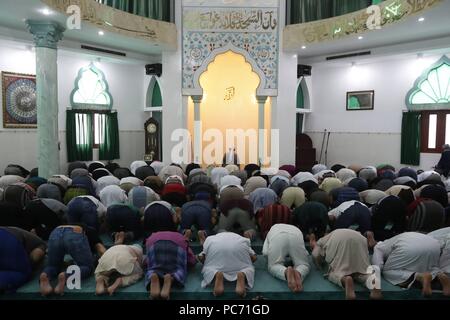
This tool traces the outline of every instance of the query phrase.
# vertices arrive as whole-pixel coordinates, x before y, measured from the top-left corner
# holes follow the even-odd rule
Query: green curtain
[[[416,166],[420,165],[420,156],[421,134],[421,126],[420,124],[421,116],[420,112],[407,112],[403,114],[402,124],[401,141],[401,163]]]
[[[101,123],[104,124],[102,129],[103,133],[103,143],[100,143],[99,148],[99,156],[100,160],[111,160],[120,159],[120,151],[119,134],[118,119],[118,115],[115,111],[115,113],[109,113],[105,114],[105,121]]]
[[[92,125],[92,118],[90,114],[72,110],[66,110],[66,138],[68,162],[81,161],[92,161],[93,157],[93,148]]]
[[[332,11],[331,16],[338,16],[364,9],[372,5],[372,0],[336,0],[332,1]]]
[[[98,2],[120,10],[141,16],[163,21],[170,21],[170,0],[95,0]]]
[[[373,4],[378,4],[381,0],[291,0],[290,9],[290,24],[302,23],[324,19],[349,13],[366,8]]]

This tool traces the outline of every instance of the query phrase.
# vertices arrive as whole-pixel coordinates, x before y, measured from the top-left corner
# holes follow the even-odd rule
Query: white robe
[[[444,272],[450,276],[450,227],[446,228],[445,228],[437,230],[428,234],[430,236],[439,241],[441,245],[441,254],[439,262],[439,267],[440,271]]]
[[[286,280],[285,275],[286,268],[285,264],[287,255],[289,256],[293,262],[295,269],[300,273],[303,281],[309,273],[310,269],[309,259],[309,254],[305,247],[302,231],[293,225],[281,224],[275,224],[270,230],[266,237],[263,247],[263,251],[262,253],[268,257],[268,270],[273,276],[281,280]]]
[[[137,282],[143,275],[143,271],[141,267],[141,263],[143,259],[142,249],[138,246],[116,245],[106,251],[99,260],[95,272],[96,279],[102,277],[108,281],[112,272],[115,271],[122,275],[122,287],[131,285]]]
[[[99,195],[101,202],[107,207],[111,206],[112,204],[119,203],[125,203],[128,199],[125,191],[118,186],[114,185],[111,185],[104,188],[103,188]]]
[[[203,288],[207,287],[213,280],[217,272],[223,272],[224,278],[228,281],[236,281],[238,272],[243,272],[246,277],[247,288],[252,289],[254,282],[254,277],[255,269],[251,260],[251,255],[255,255],[255,252],[252,250],[250,240],[232,232],[224,232],[207,238],[203,246],[203,253],[206,257],[202,271],[203,276],[203,280],[201,284]]]
[[[387,240],[380,242],[375,246],[372,261],[373,264],[379,266],[384,278],[392,284],[397,285],[404,283],[412,276],[416,273],[430,272],[434,278],[437,274],[440,254],[440,246],[439,242],[430,236],[415,232],[408,232],[399,235]],[[408,284],[410,288],[414,281]]]

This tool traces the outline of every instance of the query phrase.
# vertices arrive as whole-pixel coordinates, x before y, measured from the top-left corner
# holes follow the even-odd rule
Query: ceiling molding
[[[135,15],[100,4],[93,0],[40,0],[54,10],[67,15],[66,13],[69,6],[75,5],[80,8],[81,18],[83,22],[88,23],[96,27],[100,27],[106,31],[113,32],[125,36],[147,41],[153,44],[158,44],[167,50],[177,50],[177,30],[175,24],[171,23],[147,18]]]
[[[288,51],[298,51],[300,47],[335,40],[339,40],[372,31],[368,27],[369,17],[368,8],[351,13],[331,18],[305,23],[289,25],[285,27],[283,35],[283,50]],[[384,27],[398,23],[409,17],[426,11],[445,1],[443,0],[388,0],[383,2],[379,5],[381,16],[380,27]]]

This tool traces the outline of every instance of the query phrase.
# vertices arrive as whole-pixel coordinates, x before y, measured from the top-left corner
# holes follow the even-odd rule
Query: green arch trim
[[[92,63],[88,66],[84,67],[80,69],[77,76],[75,80],[75,86],[71,93],[70,98],[70,103],[73,109],[86,109],[107,110],[111,110],[113,106],[113,98],[109,91],[109,86],[105,76],[103,72]],[[95,85],[98,90],[93,91],[95,96],[89,97],[85,97],[86,102],[75,102],[74,100],[75,96],[80,89],[80,81],[82,81],[83,77],[87,72],[93,72],[97,77],[97,81]],[[105,103],[96,103],[94,100],[101,96],[105,99]]]
[[[162,100],[162,96],[160,87],[157,80],[155,83],[152,92],[152,101],[151,106],[154,107],[162,107],[163,105]]]
[[[407,93],[405,102],[409,111],[426,110],[431,110],[446,109],[450,108],[450,59],[445,55],[424,71],[420,77],[416,80],[412,89]]]
[[[302,82],[301,81],[298,85],[297,92],[297,100],[296,107],[299,109],[305,109],[304,94],[302,86]]]
[[[149,108],[159,108],[163,106],[163,102],[161,88],[158,79],[154,76],[153,76],[148,86],[146,96],[146,107]]]

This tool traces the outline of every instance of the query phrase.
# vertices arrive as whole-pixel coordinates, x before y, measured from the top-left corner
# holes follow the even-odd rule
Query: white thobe
[[[439,270],[443,272],[444,272],[450,276],[450,227],[446,228],[445,228],[437,230],[428,234],[430,236],[439,241],[441,245],[441,254],[439,262]]]
[[[399,235],[387,240],[380,242],[375,246],[372,261],[373,264],[379,266],[384,278],[392,284],[397,285],[404,283],[416,273],[430,272],[434,278],[437,274],[440,254],[440,246],[439,242],[430,236],[415,232],[408,232]],[[410,281],[408,288],[412,285],[414,281]]]
[[[143,275],[143,271],[141,267],[142,255],[142,249],[133,249],[134,246],[120,245],[116,245],[107,250],[98,261],[98,266],[96,267],[95,274],[96,279],[103,278],[108,281],[112,272],[116,271],[121,275],[122,281],[121,287],[123,287],[131,285],[137,282]]]
[[[286,280],[285,273],[286,269],[287,269],[285,265],[286,259],[289,256],[293,262],[295,270],[297,270],[301,275],[302,279],[305,279],[310,270],[310,266],[308,258],[309,254],[306,249],[305,246],[302,232],[295,226],[284,224],[275,224],[270,230],[266,237],[263,247],[263,255],[268,256],[268,270],[273,276],[281,280]]]
[[[251,289],[254,283],[254,277],[255,269],[251,260],[251,255],[255,255],[255,252],[252,250],[250,240],[232,232],[224,232],[207,238],[203,246],[203,252],[200,254],[205,254],[206,257],[202,271],[203,276],[203,280],[201,284],[203,288],[209,285],[213,280],[217,272],[222,272],[226,281],[236,281],[238,272],[243,272],[246,277],[246,286]]]

